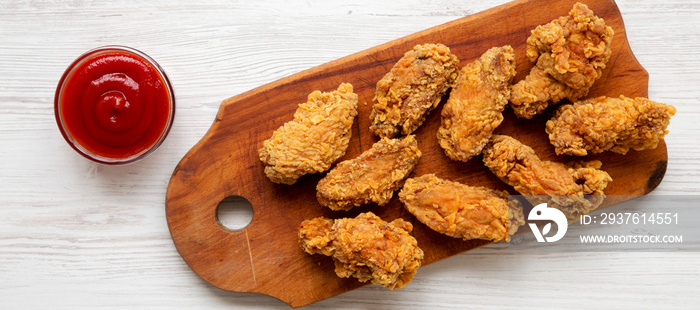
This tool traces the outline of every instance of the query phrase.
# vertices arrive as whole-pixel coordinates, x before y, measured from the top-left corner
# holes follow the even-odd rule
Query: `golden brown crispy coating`
[[[527,78],[513,86],[511,97],[511,106],[518,117],[531,118],[542,111],[551,103],[556,103],[563,99],[574,101],[586,95],[593,84],[601,75],[612,53],[610,47],[614,32],[612,28],[606,25],[603,19],[596,16],[585,4],[576,3],[567,16],[563,16],[545,25],[541,25],[532,31],[531,35],[527,40],[527,56],[530,61],[537,62]]]
[[[491,48],[477,60],[463,67],[448,100],[443,107],[441,115],[442,119],[437,135],[438,143],[444,150],[447,156],[454,160],[466,161],[479,154],[490,138],[494,130],[500,125],[503,120],[502,112],[510,96],[510,83],[515,75],[515,56],[511,46]]]
[[[356,277],[362,282],[370,280],[372,284],[377,284],[392,289],[401,289],[411,280],[421,264],[424,254],[422,250],[418,247],[416,239],[409,234],[414,226],[402,219],[397,219],[391,222],[387,222],[370,212],[359,214],[356,218],[346,218],[333,220],[322,217],[304,221],[299,228],[299,241],[302,249],[309,254],[321,254],[332,257],[335,263],[335,271],[338,276],[343,278]]]
[[[348,83],[343,83],[334,91],[328,93],[317,91],[312,92],[308,97],[308,101],[299,105],[294,115],[294,119],[286,123],[272,133],[272,137],[263,142],[263,147],[259,149],[259,157],[265,166],[264,170],[269,179],[276,183],[287,184],[294,184],[299,177],[306,174],[327,171],[330,165],[345,154],[351,135],[351,128],[357,112],[358,97],[353,91],[353,86]]]
[[[511,223],[517,225],[522,218],[522,207],[518,204],[514,204],[514,208],[511,212],[509,208],[508,193],[481,187],[474,187],[441,179],[433,174],[427,174],[420,177],[408,179],[399,194],[400,198],[406,209],[420,221],[432,229],[445,235],[465,240],[480,239],[495,241],[510,240],[510,235],[516,232],[518,227],[510,227]]]
[[[520,201],[516,199],[509,199],[508,204],[509,208],[508,209],[508,216],[509,220],[508,229],[508,235],[506,241],[509,241],[510,237],[518,231],[519,227],[525,225],[524,213],[523,212],[523,207]]]
[[[676,112],[675,107],[640,97],[634,99],[621,96],[617,98],[611,98],[602,96],[562,106],[557,111],[552,119],[547,122],[546,130],[557,154],[577,155],[582,156],[592,153],[600,153],[607,150],[625,155],[630,148],[638,151],[646,149],[653,149],[657,147],[658,143],[668,132],[667,128],[671,118]]]
[[[544,202],[548,203],[564,212],[569,221],[577,220],[580,215],[586,214],[598,207],[605,196],[603,190],[612,179],[607,172],[600,170],[601,161],[593,161],[586,163],[580,163],[567,166],[561,163],[541,160],[530,147],[509,136],[495,135],[483,151],[483,160],[485,164],[493,173],[520,193],[534,205]]]
[[[584,96],[588,93],[588,88],[580,89],[574,89],[556,80],[546,73],[542,67],[549,66],[545,63],[553,59],[550,57],[540,57],[537,63],[531,70],[525,79],[512,86],[511,92],[510,105],[517,117],[530,119],[545,110],[551,103],[555,103],[565,99],[575,100]]]
[[[375,97],[373,99],[373,109],[370,116],[371,123],[370,130],[376,135],[382,137],[393,137],[399,134],[404,135],[410,134],[423,123],[426,117],[439,103],[443,95],[453,84],[459,72],[459,61],[456,56],[450,53],[450,49],[442,44],[424,44],[415,46],[412,50],[407,52],[377,84]]]
[[[405,137],[395,139],[383,138],[356,158],[341,162],[324,177],[317,185],[317,196],[319,203],[333,210],[348,210],[355,206],[359,206],[370,202],[374,202],[380,205],[385,205],[392,198],[394,191],[398,190],[418,162],[421,153],[417,146],[417,142],[413,134]]]

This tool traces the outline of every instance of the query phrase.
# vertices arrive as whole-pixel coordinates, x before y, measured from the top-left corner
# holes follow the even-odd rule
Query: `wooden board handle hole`
[[[245,229],[251,222],[254,214],[252,205],[246,198],[239,196],[229,196],[221,201],[218,205],[216,214],[217,218],[217,222],[222,229],[226,231],[239,231]]]

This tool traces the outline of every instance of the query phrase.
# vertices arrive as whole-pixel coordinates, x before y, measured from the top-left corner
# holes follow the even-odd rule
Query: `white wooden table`
[[[168,180],[177,162],[201,138],[212,123],[221,100],[300,71],[430,27],[504,3],[506,0],[484,0],[392,1],[204,1],[5,1],[0,2],[0,309],[192,309],[288,308],[283,302],[262,295],[221,291],[198,278],[178,255],[165,222],[164,201]],[[397,292],[370,285],[311,305],[307,308],[405,309],[416,308],[644,308],[698,307],[700,303],[700,253],[515,253],[489,246],[423,267],[407,287]],[[97,46],[115,44],[136,47],[156,59],[168,73],[177,95],[177,116],[169,137],[156,153],[139,163],[118,167],[99,165],[82,158],[63,141],[53,117],[53,97],[57,81],[68,64],[81,53]],[[700,194],[700,3],[694,0],[619,0],[632,50],[650,74],[649,98],[678,107],[667,137],[669,161],[666,177],[653,194]]]

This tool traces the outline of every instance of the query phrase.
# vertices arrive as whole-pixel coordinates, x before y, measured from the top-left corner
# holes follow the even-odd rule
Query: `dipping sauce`
[[[74,61],[63,75],[56,90],[55,101],[55,114],[58,125],[66,141],[83,156],[95,161],[108,164],[121,164],[133,162],[146,156],[154,151],[164,140],[173,122],[175,107],[174,97],[170,83],[165,74],[155,61],[143,53],[131,48],[119,46],[106,46],[87,52]]]

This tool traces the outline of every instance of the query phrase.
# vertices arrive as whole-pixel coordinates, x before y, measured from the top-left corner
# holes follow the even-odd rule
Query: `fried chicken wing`
[[[263,142],[263,147],[259,149],[259,157],[265,166],[264,171],[268,178],[275,183],[288,184],[294,184],[299,177],[306,174],[327,171],[333,163],[345,154],[351,135],[351,128],[357,112],[358,97],[353,91],[353,86],[348,83],[343,83],[334,91],[326,93],[315,91],[309,94],[307,103],[299,104],[293,119],[274,131],[271,137]]]
[[[600,153],[607,150],[617,153],[626,154],[630,148],[638,151],[646,149],[653,149],[657,147],[658,143],[668,132],[667,128],[671,118],[676,112],[675,107],[640,97],[632,99],[622,96],[615,98],[601,96],[597,98],[589,99],[559,107],[553,118],[546,123],[546,130],[557,154],[577,155],[582,156],[592,153]]]
[[[500,125],[503,120],[502,112],[510,96],[510,83],[515,75],[515,56],[511,46],[490,48],[477,60],[463,67],[448,100],[443,107],[441,115],[442,119],[437,135],[438,143],[444,150],[447,156],[454,160],[466,162],[474,156],[478,155],[489,140],[494,130]]]
[[[480,239],[495,241],[510,240],[510,236],[516,232],[518,227],[511,227],[511,223],[517,226],[523,217],[521,205],[515,200],[511,211],[509,207],[508,193],[481,187],[474,187],[441,179],[431,173],[417,178],[409,178],[399,194],[400,199],[404,204],[405,208],[420,221],[432,229],[445,235],[465,240]]]
[[[413,134],[405,137],[393,139],[383,138],[356,158],[341,162],[326,175],[317,185],[317,196],[319,203],[333,210],[348,210],[355,206],[359,206],[370,202],[374,202],[380,205],[385,205],[392,198],[394,191],[398,190],[418,162],[421,153],[417,146],[417,142]]]
[[[375,97],[373,99],[373,109],[370,116],[371,123],[370,130],[379,137],[391,137],[410,134],[420,126],[431,111],[436,108],[445,92],[452,86],[459,72],[459,61],[456,56],[450,53],[450,49],[442,44],[424,44],[415,46],[412,50],[407,52],[377,84]]]
[[[390,289],[400,289],[410,282],[417,270],[421,265],[424,253],[418,246],[415,238],[409,234],[413,228],[412,224],[400,218],[387,223],[371,212],[359,214],[356,218],[330,219],[320,217],[304,221],[299,228],[299,240],[301,248],[309,254],[321,254],[332,257],[335,263],[335,273],[342,278],[354,277],[363,282],[369,281],[373,284],[381,285]]]
[[[551,104],[567,99],[573,102],[586,95],[593,84],[601,75],[612,53],[610,47],[614,33],[613,29],[605,24],[604,20],[596,16],[585,4],[576,3],[567,16],[563,16],[547,24],[536,27],[527,40],[527,56],[530,61],[536,63],[527,77],[513,86],[510,102],[516,116],[523,118],[530,118],[541,112]]]
[[[551,104],[558,102],[565,99],[575,100],[584,96],[588,93],[588,88],[580,89],[574,89],[556,80],[545,72],[543,68],[549,66],[547,63],[553,59],[550,57],[540,57],[536,64],[531,70],[525,79],[512,86],[510,102],[510,105],[517,117],[529,119],[542,112]]]
[[[493,173],[520,193],[534,205],[545,202],[561,210],[567,217],[569,221],[577,220],[580,215],[586,214],[595,209],[601,204],[605,196],[603,190],[612,179],[608,173],[600,169],[601,161],[595,161],[565,165],[561,163],[541,160],[530,147],[509,136],[495,135],[483,151],[483,160],[485,164]]]

